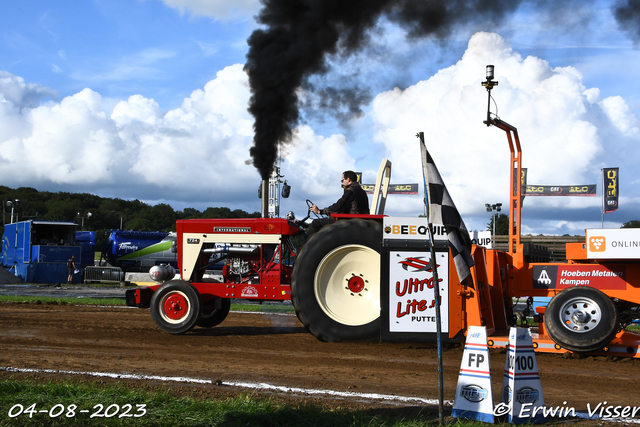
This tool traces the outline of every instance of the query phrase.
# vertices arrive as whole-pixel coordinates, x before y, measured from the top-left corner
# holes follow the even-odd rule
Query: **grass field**
[[[0,381],[0,426],[170,426],[174,427],[235,426],[295,426],[370,427],[383,426],[412,427],[437,425],[438,415],[430,411],[413,410],[409,417],[406,412],[397,410],[355,411],[341,408],[329,410],[310,404],[297,404],[285,403],[276,398],[268,398],[245,394],[234,398],[215,400],[173,396],[169,390],[151,391],[133,388],[129,385],[62,381],[37,381],[10,377]],[[477,426],[481,423],[457,423],[452,425]]]
[[[89,305],[112,306],[125,306],[125,300],[121,298],[84,298],[62,297],[30,296],[0,295],[0,302],[46,304],[66,304],[75,305],[82,304]],[[236,311],[261,312],[295,313],[295,311],[292,305],[288,304],[234,304],[231,304],[231,310]]]

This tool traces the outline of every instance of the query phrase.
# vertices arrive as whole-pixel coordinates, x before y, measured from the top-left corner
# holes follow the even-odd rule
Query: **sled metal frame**
[[[391,173],[391,162],[385,158],[381,162],[377,176],[370,211],[370,215],[383,215],[384,213],[389,186]]]
[[[510,174],[510,211],[509,244],[506,252],[474,246],[472,252],[475,264],[471,269],[473,286],[458,290],[456,294],[466,300],[462,311],[465,334],[469,326],[486,326],[490,347],[503,347],[508,345],[508,331],[513,314],[513,298],[534,296],[553,297],[562,290],[557,288],[549,289],[534,289],[532,285],[533,281],[533,266],[538,265],[552,266],[583,265],[604,265],[596,260],[587,259],[585,243],[567,243],[567,263],[538,263],[528,262],[521,239],[522,184],[521,180],[522,154],[517,129],[511,125],[498,119],[490,119],[487,124],[493,125],[505,131],[511,153]],[[580,354],[640,358],[640,335],[621,329],[605,348],[599,351],[585,352]],[[640,285],[634,285],[640,282],[640,260],[623,260],[627,270],[626,288],[618,290],[600,289],[609,297],[640,305]],[[545,307],[537,307],[536,317],[539,321],[538,331],[532,333],[535,351],[562,354],[571,352],[557,344],[546,334],[544,323]],[[614,260],[611,264],[619,262]]]
[[[623,330],[618,332],[610,342],[603,350],[590,352],[581,354],[593,356],[626,357],[629,358],[640,358],[640,335],[628,332]],[[533,348],[536,352],[561,354],[572,353],[571,351],[563,348],[554,342],[545,332],[543,318],[546,307],[539,307],[535,309],[540,319],[538,330],[532,329]],[[507,347],[509,342],[509,334],[489,336],[488,347]]]

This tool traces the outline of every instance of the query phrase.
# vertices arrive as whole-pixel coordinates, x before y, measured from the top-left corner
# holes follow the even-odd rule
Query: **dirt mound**
[[[22,283],[22,280],[18,277],[4,268],[0,267],[0,284],[9,284]]]

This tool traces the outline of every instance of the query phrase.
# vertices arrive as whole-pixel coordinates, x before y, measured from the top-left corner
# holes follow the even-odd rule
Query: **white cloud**
[[[621,96],[612,96],[601,101],[601,106],[604,112],[618,130],[625,136],[638,136],[640,132],[639,128],[640,124],[637,116]]]
[[[209,43],[199,40],[195,39],[194,41],[200,48],[204,56],[206,57],[214,55],[218,52],[219,48],[217,44],[218,43]]]
[[[252,136],[252,119],[246,109],[249,96],[246,76],[240,64],[220,70],[216,78],[184,100],[180,108],[163,113],[155,101],[136,94],[118,103],[110,116],[105,114],[101,96],[96,92],[86,89],[57,103],[48,103],[32,108],[18,108],[17,104],[30,92],[39,92],[16,77],[4,82],[0,98],[0,127],[0,179],[7,185],[27,185],[41,188],[48,183],[75,186],[89,192],[91,188],[111,186],[116,194],[120,191],[142,199],[165,198],[169,200],[203,201],[213,193],[220,198],[242,197],[242,191],[258,183],[258,174],[252,166],[245,165]]]
[[[326,137],[318,135],[306,124],[295,129],[292,143],[284,148],[282,153],[284,157],[283,168],[291,177],[295,177],[298,185],[295,192],[302,192],[306,197],[313,198],[319,203],[333,198],[337,199],[341,195],[340,184],[341,172],[354,169],[355,161],[349,153],[349,149],[344,135],[333,135]]]
[[[157,78],[162,72],[160,62],[176,57],[176,52],[170,50],[159,48],[148,48],[133,54],[124,56],[109,67],[102,68],[98,71],[84,71],[73,73],[73,78],[83,81],[98,83],[108,81],[121,81],[140,78],[151,79]]]
[[[135,147],[136,155],[131,161],[129,172],[142,180],[145,184],[168,190],[167,198],[183,200],[193,197],[202,198],[202,194],[214,189],[220,198],[232,198],[258,182],[257,173],[253,167],[245,165],[252,136],[252,121],[246,109],[249,97],[247,78],[240,65],[235,65],[219,71],[216,78],[184,100],[181,107],[162,115],[156,102],[137,95],[119,103],[115,108],[111,116],[118,128],[118,134],[127,146]]]
[[[15,107],[19,109],[23,107],[36,107],[44,99],[57,97],[57,92],[48,88],[31,83],[27,84],[22,77],[15,76],[5,71],[0,71],[0,93],[6,101],[9,101]]]
[[[123,127],[133,122],[138,121],[150,125],[155,125],[162,119],[159,106],[154,100],[147,99],[140,95],[133,95],[126,101],[119,102],[114,108],[111,117],[119,127]]]
[[[224,20],[235,18],[251,17],[259,11],[261,7],[259,0],[236,0],[232,1],[224,0],[161,0],[168,6],[178,10],[182,13],[188,12],[194,15],[202,15]]]
[[[483,227],[488,220],[483,212],[485,203],[508,202],[510,163],[510,153],[505,133],[495,128],[488,129],[483,123],[486,118],[487,94],[481,83],[487,63],[495,65],[497,86],[492,92],[501,118],[517,128],[522,145],[522,165],[529,170],[529,183],[544,185],[571,185],[597,182],[601,166],[619,162],[620,151],[638,154],[638,118],[621,97],[608,98],[599,103],[599,90],[584,88],[580,71],[570,67],[552,68],[546,61],[533,57],[522,58],[499,34],[477,33],[470,39],[467,51],[456,64],[441,70],[435,75],[404,90],[397,89],[379,94],[373,102],[372,116],[376,127],[375,141],[385,146],[388,158],[392,159],[394,181],[422,182],[418,143],[415,134],[424,130],[428,147],[456,204],[464,217],[479,217],[481,222],[469,228]],[[547,207],[557,209],[597,206],[600,199],[547,197],[525,202],[525,215],[527,206]],[[421,212],[421,199],[410,202],[389,199],[388,207],[398,212],[413,215]],[[610,121],[629,138],[612,143],[604,132],[610,127]],[[492,101],[492,112],[496,111]]]
[[[0,121],[11,118],[14,122],[12,128],[18,130],[12,135],[4,135],[0,141],[0,178],[9,185],[21,184],[36,186],[33,181],[42,181],[60,184],[87,184],[112,182],[114,169],[118,166],[120,158],[124,154],[119,140],[115,134],[115,127],[102,110],[100,94],[87,89],[67,98],[56,104],[47,104],[34,108],[0,110]]]

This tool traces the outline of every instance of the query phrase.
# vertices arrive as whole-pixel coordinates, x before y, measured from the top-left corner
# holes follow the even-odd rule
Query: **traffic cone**
[[[517,424],[545,422],[544,409],[544,400],[531,334],[529,328],[519,328],[511,327],[509,337],[509,343],[504,373],[501,397],[501,405],[504,409],[503,413],[508,413],[508,422]]]
[[[493,406],[493,401],[490,370],[490,363],[487,342],[487,336],[486,327],[476,326],[470,326],[467,335],[457,386],[452,413],[453,417],[470,420],[475,420],[490,423],[494,423]]]

